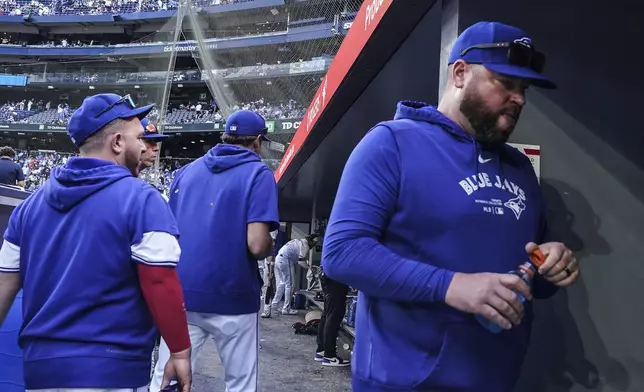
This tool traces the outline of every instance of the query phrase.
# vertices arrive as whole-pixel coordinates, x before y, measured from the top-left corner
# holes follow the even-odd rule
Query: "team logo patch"
[[[511,199],[504,203],[504,206],[511,210],[515,215],[518,221],[522,213],[526,208],[526,206],[522,199],[520,197],[516,197]]]
[[[150,123],[145,127],[145,130],[149,133],[156,133],[158,132],[156,126],[154,124]]]
[[[512,41],[515,43],[531,48],[533,47],[532,40],[528,37],[523,37]]]

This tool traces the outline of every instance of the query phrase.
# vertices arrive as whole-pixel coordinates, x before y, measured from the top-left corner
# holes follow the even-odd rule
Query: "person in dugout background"
[[[64,167],[54,169],[50,179],[37,191],[15,208],[10,218],[0,250],[0,326],[19,290],[23,289],[23,321],[19,341],[24,351],[24,380],[28,391],[63,392],[81,389],[88,392],[147,391],[151,362],[151,354],[158,329],[173,353],[165,369],[163,385],[168,385],[171,379],[178,379],[181,392],[189,392],[191,385],[190,343],[181,288],[175,268],[181,252],[177,240],[177,225],[167,204],[151,186],[135,178],[141,155],[146,148],[141,139],[143,129],[140,120],[150,112],[151,106],[137,108],[129,96],[122,97],[115,94],[99,94],[85,99],[68,123],[68,134],[80,151],[80,157],[70,159]]]
[[[286,243],[277,253],[275,260],[275,273],[277,286],[274,298],[271,305],[265,305],[263,315],[263,317],[269,317],[271,313],[271,308],[276,308],[284,296],[284,304],[281,311],[282,315],[297,315],[298,311],[291,308],[291,304],[294,293],[294,277],[293,270],[296,264],[304,268],[309,269],[308,256],[311,249],[317,242],[316,240],[319,235],[314,233],[302,239],[294,239]]]
[[[261,297],[265,304],[270,304],[270,302],[274,296],[275,290],[274,263],[275,265],[275,242],[278,231],[276,230],[270,233],[272,239],[271,254],[262,260],[258,261],[259,272],[263,282],[262,291],[262,295]],[[261,317],[266,318],[263,313]],[[269,315],[266,317],[270,317],[270,313]]]
[[[542,74],[546,56],[536,50],[529,36],[521,29],[495,22],[480,22],[466,29],[455,42],[449,58],[448,75],[444,92],[437,109],[421,102],[399,102],[394,120],[377,124],[356,146],[345,166],[326,232],[322,261],[324,273],[359,290],[354,354],[352,360],[353,390],[357,392],[411,391],[510,392],[518,379],[529,342],[533,314],[531,298],[550,298],[559,288],[571,285],[579,277],[579,263],[564,244],[554,241],[548,230],[541,189],[529,159],[506,143],[516,125],[526,101],[526,91],[530,86],[552,88],[556,86]],[[529,259],[528,255],[538,248],[548,257],[534,277],[532,291],[519,276],[506,273]],[[503,329],[499,334],[484,328],[474,315],[493,322]],[[528,300],[521,302],[517,292]]]
[[[347,295],[349,290],[348,286],[340,282],[327,277],[322,270],[320,275],[320,279],[324,295],[324,305],[320,322],[318,326],[317,341],[317,347],[314,360],[322,363],[323,366],[334,367],[345,367],[350,365],[350,360],[344,359],[337,355],[337,343],[338,333],[345,315],[347,306]]]

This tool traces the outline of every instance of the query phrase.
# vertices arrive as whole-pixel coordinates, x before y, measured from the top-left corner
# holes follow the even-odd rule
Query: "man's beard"
[[[474,138],[486,149],[492,150],[501,148],[507,141],[514,129],[514,125],[505,131],[497,128],[500,117],[508,110],[493,111],[487,107],[485,101],[479,93],[470,87],[465,93],[460,105],[460,111],[468,120],[474,132]],[[511,113],[517,119],[520,113]]]
[[[129,169],[133,176],[138,177],[139,173],[140,156],[141,156],[140,152],[133,150],[126,150],[124,157],[124,166]]]

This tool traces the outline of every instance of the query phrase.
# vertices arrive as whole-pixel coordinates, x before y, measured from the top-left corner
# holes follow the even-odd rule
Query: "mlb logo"
[[[495,214],[499,215],[503,215],[504,214],[504,210],[503,207],[495,207]]]

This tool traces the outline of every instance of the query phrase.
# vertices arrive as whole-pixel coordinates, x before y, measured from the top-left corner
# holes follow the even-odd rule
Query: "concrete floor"
[[[350,368],[326,368],[313,360],[316,344],[316,336],[302,335],[294,335],[292,324],[298,321],[303,321],[304,316],[285,316],[279,315],[269,319],[260,319],[260,336],[261,342],[259,371],[260,375],[260,391],[285,392],[347,392],[351,392]],[[224,392],[223,373],[220,361],[213,342],[209,341],[204,348],[198,365],[193,384],[193,392]],[[341,351],[340,355],[348,359],[347,354]],[[343,344],[339,342],[340,350]]]

